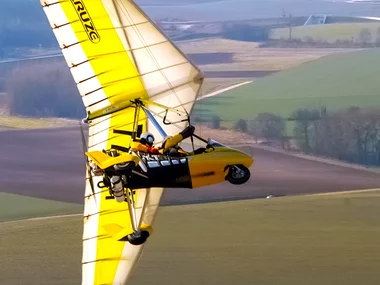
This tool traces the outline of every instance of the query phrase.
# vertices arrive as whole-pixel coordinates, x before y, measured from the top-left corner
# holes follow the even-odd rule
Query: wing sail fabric
[[[101,110],[106,112],[107,108],[121,108],[132,99],[147,96],[146,92],[133,60],[127,52],[128,48],[120,37],[108,11],[102,1],[98,0],[85,1],[63,0],[59,1],[53,0],[48,1],[40,0],[61,48],[66,61],[69,66],[85,106],[91,114]]]
[[[125,38],[125,47],[129,48],[130,52],[150,100],[168,107],[178,107],[181,115],[171,112],[168,114],[167,119],[174,122],[182,120],[186,114],[190,114],[203,82],[203,76],[197,67],[189,61],[187,57],[164,35],[148,17],[133,1],[117,0],[104,0],[111,14],[115,13],[113,18],[115,27],[119,27],[118,31],[120,38]],[[185,122],[174,125],[164,125],[162,109],[152,104],[149,108],[153,113],[161,113],[162,116],[155,116],[158,121],[169,135],[173,135],[186,125]],[[161,137],[154,127],[152,123],[148,122],[148,128],[157,138]]]
[[[107,225],[116,224],[122,228],[130,228],[131,224],[129,216],[128,203],[118,203],[113,200],[105,200],[109,194],[106,188],[102,190],[98,188],[98,192],[94,197],[89,184],[87,181],[86,188],[83,242],[83,264],[82,285],[103,284],[126,284],[131,272],[140,256],[143,246],[136,246],[132,245],[127,242],[121,242],[116,240],[112,237],[112,233],[107,232]],[[130,138],[131,137],[113,133],[113,129],[133,131],[134,108],[128,108],[104,117],[93,120],[90,125],[89,130],[89,150],[108,149],[113,145],[129,146]],[[150,189],[141,189],[136,191],[135,201],[137,210],[137,222],[152,226],[159,204],[163,189],[161,188],[152,188]],[[146,118],[142,115],[138,123],[143,126],[143,131],[146,131]],[[100,179],[94,176],[94,184],[97,184]]]
[[[88,112],[92,113],[94,117],[124,108],[134,99],[148,97],[153,101],[170,107],[187,106],[182,109],[189,114],[202,84],[203,75],[186,57],[155,25],[151,20],[133,1],[121,0],[93,0],[89,1],[61,0],[40,0],[43,6],[63,53],[72,73]]]
[[[190,114],[203,82],[203,75],[165,36],[133,1],[123,0],[41,0],[41,3],[80,93],[90,119],[88,147],[90,151],[108,149],[113,145],[129,146],[130,140],[128,136],[113,133],[114,129],[133,131],[134,109],[130,107],[131,101],[138,98],[178,109],[178,112],[169,112],[166,117],[168,121],[179,121]],[[96,188],[93,196],[88,177],[87,177],[84,206],[84,217],[82,285],[103,284],[125,284],[133,268],[141,253],[142,246],[134,246],[126,242],[120,242],[114,239],[108,229],[126,228],[131,227],[129,216],[128,204],[105,199],[109,194],[107,189]],[[142,189],[137,191],[136,201],[139,220],[148,225],[152,225],[158,208],[163,189]],[[164,111],[156,104],[148,104],[148,108],[169,135],[176,133],[185,126],[186,122],[170,125],[163,124]],[[159,137],[152,123],[141,115],[139,124],[143,125],[143,131],[149,131]],[[94,177],[94,186],[101,178]]]

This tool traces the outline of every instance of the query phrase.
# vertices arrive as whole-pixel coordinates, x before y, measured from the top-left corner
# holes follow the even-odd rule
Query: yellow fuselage
[[[184,157],[179,156],[157,155],[151,155],[141,159],[137,156],[132,154],[122,153],[116,157],[111,157],[99,151],[96,151],[87,153],[90,159],[112,176],[114,165],[130,161],[134,163],[135,167],[135,171],[145,175],[147,178],[137,175],[132,175],[128,183],[128,188],[135,189],[153,187],[180,188],[198,188],[219,183],[224,182],[229,171],[232,166],[242,166],[249,168],[254,162],[253,158],[243,152],[222,146],[211,148],[200,154],[194,154]],[[145,164],[146,172],[142,169],[141,164]]]
[[[224,182],[228,171],[230,166],[235,165],[243,165],[248,168],[252,165],[254,161],[252,157],[242,152],[232,149],[225,147],[216,147],[213,151],[208,152],[197,155],[189,156],[188,159],[189,169],[192,182],[192,188],[197,188],[205,186],[219,183]]]

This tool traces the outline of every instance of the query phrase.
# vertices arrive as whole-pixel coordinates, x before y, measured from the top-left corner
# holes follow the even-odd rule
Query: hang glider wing
[[[131,138],[113,130],[135,131],[137,125],[142,126],[142,131],[149,131],[158,136],[159,132],[153,123],[147,119],[145,113],[141,112],[136,122],[131,100],[141,99],[168,135],[178,132],[178,128],[184,128],[188,122],[184,119],[190,114],[203,82],[203,75],[186,57],[156,26],[153,22],[133,1],[123,0],[40,0],[42,5],[77,86],[88,114],[89,130],[88,151],[108,149],[113,145],[129,145]],[[90,178],[95,186],[101,179],[87,175],[85,197],[84,215],[82,284],[125,284],[142,250],[142,246],[134,246],[127,242],[117,241],[121,234],[131,228],[127,203],[117,203],[113,200],[107,200],[108,190],[95,187],[95,194],[91,191]],[[150,226],[153,222],[160,200],[163,189],[139,189],[136,194],[137,216],[138,222]],[[163,117],[168,121],[181,123],[171,124],[164,124]],[[165,111],[162,106],[171,110]]]

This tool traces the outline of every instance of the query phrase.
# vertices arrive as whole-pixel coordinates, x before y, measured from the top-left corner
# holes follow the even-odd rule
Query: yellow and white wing
[[[203,76],[200,72],[153,23],[151,19],[132,1],[126,0],[40,0],[42,5],[78,88],[90,120],[88,145],[89,151],[108,149],[113,145],[129,145],[129,137],[113,133],[113,129],[133,131],[134,109],[129,107],[134,99],[145,99],[155,117],[162,118],[163,114],[159,104],[178,109],[185,113],[190,114],[203,82]],[[93,196],[88,177],[87,177],[85,196],[83,244],[83,264],[82,285],[103,284],[125,284],[142,250],[142,246],[134,246],[126,242],[117,241],[108,226],[116,225],[122,228],[130,228],[131,224],[128,212],[128,204],[104,199],[109,195],[108,190],[95,187],[96,194]],[[138,190],[136,200],[139,223],[151,225],[156,215],[163,189],[150,188]],[[143,131],[149,131],[157,135],[156,127],[140,113],[138,124],[143,126]],[[160,124],[169,135],[178,132],[177,127],[185,127],[186,121],[176,125],[164,125],[161,118]],[[168,120],[176,121],[183,118],[179,112],[166,115]],[[102,179],[95,177],[94,186]]]

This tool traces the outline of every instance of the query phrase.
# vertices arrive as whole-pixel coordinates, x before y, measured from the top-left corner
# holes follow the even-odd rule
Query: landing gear
[[[149,236],[150,235],[148,231],[141,231],[137,232],[134,232],[134,233],[127,236],[125,241],[127,241],[133,245],[140,245],[145,243]]]
[[[246,183],[249,180],[250,176],[250,172],[248,168],[242,165],[235,165],[231,166],[228,173],[226,177],[226,180],[230,182],[231,184],[238,185]]]
[[[126,175],[121,175],[117,173],[113,173],[113,176],[106,176],[103,181],[99,182],[98,185],[99,188],[107,187],[111,195],[106,197],[106,199],[114,199],[120,203],[128,203],[128,210],[129,214],[127,218],[129,219],[133,232],[124,236],[123,238],[119,239],[119,241],[128,242],[133,245],[141,245],[145,243],[150,235],[150,233],[147,226],[141,224],[141,214],[136,213],[139,211],[143,212],[145,207],[145,202],[143,207],[139,206],[137,209],[136,204],[136,195],[134,190],[127,188],[127,180]],[[120,163],[118,166],[119,170],[124,170],[130,168],[130,165],[127,163],[122,165]]]

